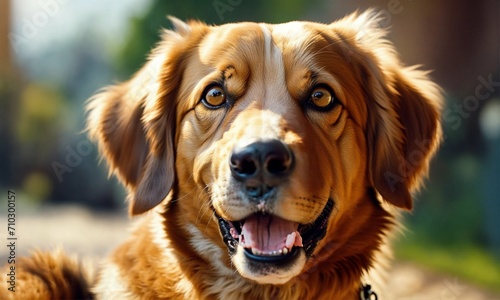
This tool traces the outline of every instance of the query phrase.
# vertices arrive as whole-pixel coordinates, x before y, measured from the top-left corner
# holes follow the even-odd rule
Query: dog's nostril
[[[284,173],[289,170],[290,166],[290,159],[283,157],[272,157],[268,159],[266,166],[266,170],[271,174],[275,175],[279,175]]]
[[[254,176],[258,171],[259,167],[254,159],[253,159],[251,154],[247,153],[233,153],[230,159],[230,166],[232,174],[238,179],[243,180],[247,179]]]
[[[247,159],[242,161],[237,169],[241,174],[250,175],[254,174],[257,170],[257,168],[255,162],[252,160]]]

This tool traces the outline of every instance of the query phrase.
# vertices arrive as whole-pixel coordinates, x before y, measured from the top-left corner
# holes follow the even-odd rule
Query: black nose
[[[234,149],[230,159],[230,169],[234,178],[242,182],[246,185],[248,191],[253,192],[251,196],[258,196],[267,190],[281,183],[290,174],[294,164],[294,160],[293,155],[288,146],[278,140],[271,140],[269,141],[255,142],[245,147]]]

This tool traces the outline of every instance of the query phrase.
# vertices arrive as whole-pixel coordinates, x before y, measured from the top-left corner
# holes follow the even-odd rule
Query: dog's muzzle
[[[334,205],[333,199],[329,199],[322,212],[316,220],[309,224],[301,224],[261,211],[252,214],[242,220],[234,221],[225,220],[215,212],[224,241],[231,255],[235,255],[238,244],[244,248],[246,257],[253,261],[278,264],[296,257],[300,249],[304,250],[307,256],[311,256],[318,242],[325,236],[328,220]],[[294,158],[293,153],[287,145],[277,140],[256,142],[241,148],[235,148],[231,155],[229,165],[233,178],[243,184],[244,192],[250,200],[259,203],[267,202],[272,196],[276,187],[286,181],[294,169]]]

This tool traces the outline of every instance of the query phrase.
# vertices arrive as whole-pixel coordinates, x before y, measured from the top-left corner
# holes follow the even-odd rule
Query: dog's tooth
[[[266,251],[261,253],[263,254],[261,255],[266,256],[272,256],[276,255],[274,253],[274,251]]]
[[[262,255],[262,252],[257,249],[251,248],[253,249],[251,249],[253,254],[256,255]]]
[[[249,250],[253,253],[252,254],[260,256],[276,256],[285,255],[289,253],[291,251],[286,247],[285,247],[282,249],[271,251],[263,251],[253,248],[252,248]]]
[[[230,228],[230,232],[231,236],[235,239],[239,239],[239,235],[236,229],[234,228]]]

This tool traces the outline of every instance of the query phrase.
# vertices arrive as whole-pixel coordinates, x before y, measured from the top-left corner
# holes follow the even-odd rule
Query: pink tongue
[[[298,246],[302,247],[302,238],[297,230],[299,224],[295,222],[285,220],[276,216],[268,215],[255,214],[245,220],[240,237],[240,244],[245,248],[250,248],[265,252],[282,250],[286,246],[289,250],[294,246]]]

